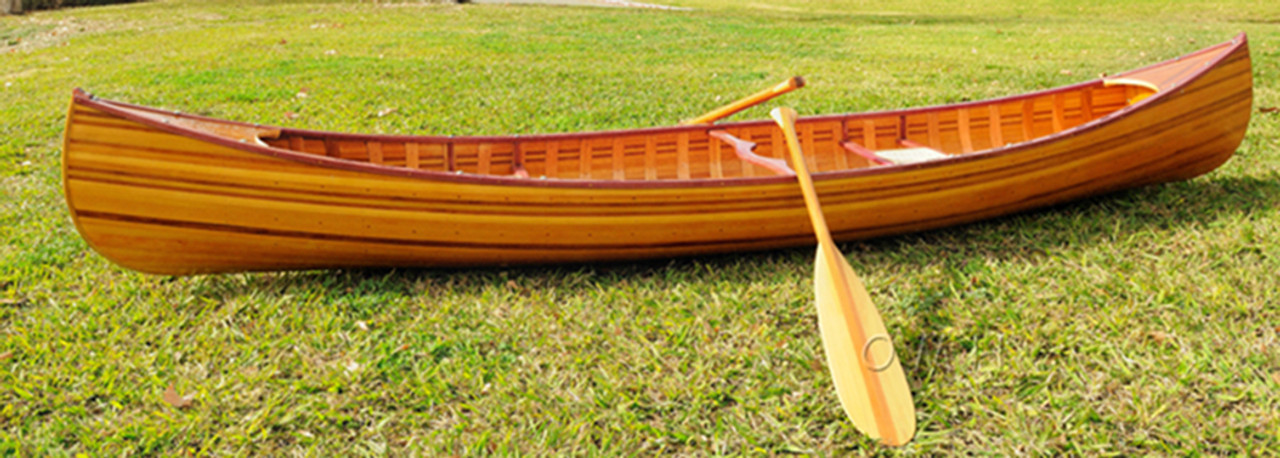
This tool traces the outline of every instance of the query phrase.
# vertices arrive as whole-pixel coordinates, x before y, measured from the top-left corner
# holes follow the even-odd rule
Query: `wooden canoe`
[[[76,89],[71,101],[64,137],[63,170],[66,198],[77,228],[93,248],[122,267],[163,274],[381,266],[464,266],[609,261],[757,250],[814,244],[814,237],[796,179],[780,159],[787,155],[781,132],[770,120],[552,135],[467,137],[368,135],[325,132],[231,122],[98,99]],[[986,101],[895,111],[804,117],[796,125],[832,234],[839,241],[949,226],[1132,187],[1199,176],[1227,161],[1242,140],[1252,111],[1252,75],[1245,35],[1147,68],[1070,86]],[[940,153],[935,160],[887,166],[879,153],[909,148]]]

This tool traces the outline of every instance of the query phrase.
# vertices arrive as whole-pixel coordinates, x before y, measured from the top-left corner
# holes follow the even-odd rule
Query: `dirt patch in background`
[[[485,4],[514,4],[537,5],[582,6],[659,9],[687,11],[692,8],[675,7],[657,4],[637,2],[625,0],[470,0],[466,3]]]

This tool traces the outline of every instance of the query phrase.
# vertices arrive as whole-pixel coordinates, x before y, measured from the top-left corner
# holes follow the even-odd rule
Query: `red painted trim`
[[[237,125],[277,129],[272,127],[167,111],[139,105],[96,99],[78,88],[73,91],[73,103],[99,110],[164,131],[236,149],[312,165],[366,173],[469,184],[532,187],[624,189],[751,186],[794,182],[794,177],[785,176],[705,179],[669,179],[644,181],[529,179],[507,176],[459,174],[381,165],[338,159],[241,142],[185,127],[160,122],[129,112],[134,110]],[[902,172],[1004,156],[1082,134],[1177,95],[1179,89],[1195,81],[1247,44],[1247,36],[1242,33],[1230,41],[1208,47],[1184,56],[1122,73],[1118,77],[1176,62],[1191,57],[1229,47],[1227,51],[1177,84],[1129,106],[1090,122],[1027,142],[921,163],[814,173],[813,179],[819,181]],[[768,119],[721,124],[713,126],[683,126],[523,136],[478,136],[462,137],[352,134],[279,127],[282,135],[320,136],[338,140],[434,143],[450,144],[514,141],[541,141],[576,140],[627,135],[649,135],[755,127],[773,124]],[[805,117],[797,120],[801,122],[848,120],[909,115],[1022,100],[1102,85],[1104,80],[1096,80],[1040,91],[1000,98],[955,104],[886,111]]]

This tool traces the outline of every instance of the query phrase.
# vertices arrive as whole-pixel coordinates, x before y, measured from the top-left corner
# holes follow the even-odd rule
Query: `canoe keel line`
[[[150,273],[175,274],[377,266],[472,266],[633,260],[769,249],[810,244],[813,237],[779,129],[770,120],[707,124],[739,107],[726,107],[684,126],[617,131],[498,137],[397,136],[345,134],[237,123],[97,99],[77,90],[72,98],[64,136],[63,167],[66,199],[79,231],[95,250],[122,266]],[[1227,161],[1243,138],[1252,105],[1252,75],[1246,38],[1242,36],[1180,58],[1104,79],[1013,97],[954,105],[870,113],[802,117],[795,126],[834,238],[843,241],[955,225],[1130,187],[1195,177]],[[804,85],[794,79],[754,96],[753,103]]]

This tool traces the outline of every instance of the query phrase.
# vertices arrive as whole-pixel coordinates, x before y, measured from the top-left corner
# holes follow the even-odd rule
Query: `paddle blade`
[[[827,244],[819,244],[815,269],[815,289],[820,329],[828,364],[841,405],[855,426],[864,433],[890,446],[903,445],[914,437],[916,426],[912,394],[888,333],[864,286],[842,255],[832,247],[824,248]]]

